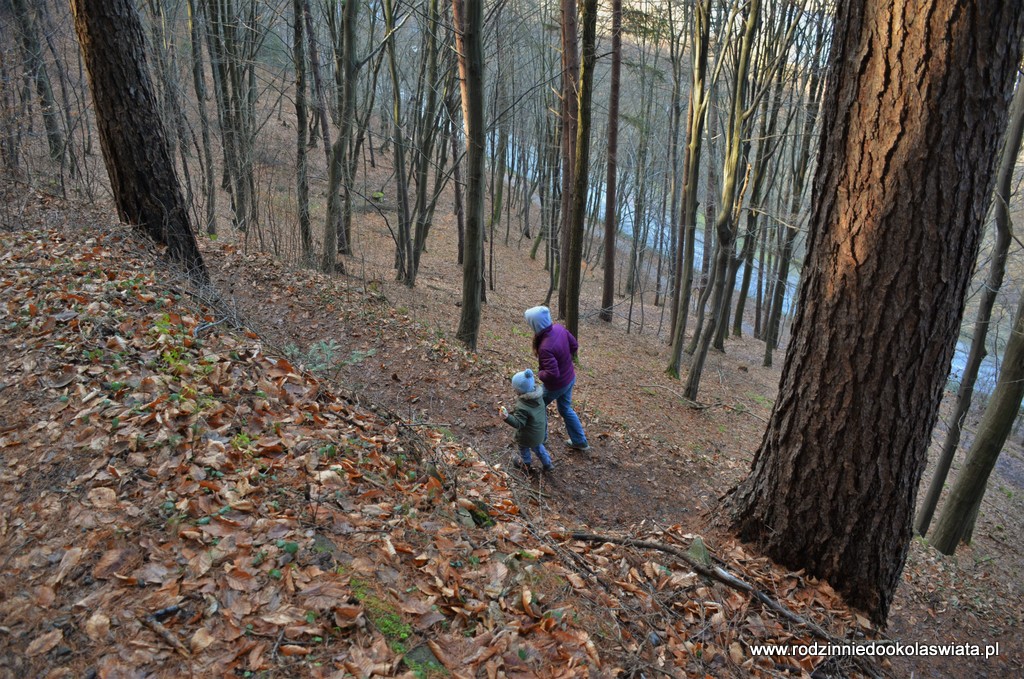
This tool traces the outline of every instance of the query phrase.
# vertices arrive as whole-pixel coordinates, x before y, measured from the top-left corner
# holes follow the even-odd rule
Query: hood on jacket
[[[544,388],[542,384],[538,383],[532,391],[525,393],[518,394],[518,398],[521,400],[531,400],[542,401],[544,393]]]
[[[551,313],[549,308],[545,306],[537,306],[526,310],[524,313],[524,318],[530,326],[535,334],[539,333],[552,325]]]

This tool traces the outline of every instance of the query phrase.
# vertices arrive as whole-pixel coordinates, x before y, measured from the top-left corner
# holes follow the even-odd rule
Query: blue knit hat
[[[529,393],[533,391],[535,387],[534,375],[532,370],[528,369],[517,373],[512,378],[512,383],[513,387],[518,393],[523,394]]]
[[[526,310],[523,316],[535,334],[539,333],[552,325],[551,313],[549,308],[545,306],[537,306]]]

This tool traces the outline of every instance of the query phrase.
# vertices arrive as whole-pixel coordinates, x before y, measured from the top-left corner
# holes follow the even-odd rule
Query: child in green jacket
[[[499,410],[505,422],[516,429],[516,440],[520,450],[520,458],[518,466],[526,471],[531,469],[531,451],[536,453],[543,465],[545,471],[553,471],[553,465],[548,452],[543,445],[547,427],[546,406],[543,401],[543,386],[535,381],[533,372],[528,369],[513,375],[512,385],[518,396],[513,412],[509,413],[503,405]]]

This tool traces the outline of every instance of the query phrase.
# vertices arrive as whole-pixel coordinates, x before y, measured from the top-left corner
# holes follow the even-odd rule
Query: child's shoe
[[[531,465],[524,462],[520,459],[517,458],[513,460],[513,467],[522,472],[526,474],[530,474],[533,470]]]

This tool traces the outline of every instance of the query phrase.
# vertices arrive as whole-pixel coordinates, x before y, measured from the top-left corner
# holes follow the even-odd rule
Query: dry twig
[[[708,567],[698,562],[686,552],[671,545],[658,542],[585,533],[573,533],[572,538],[590,542],[604,542],[647,549],[652,549],[673,555],[686,563],[697,573],[732,588],[749,594],[768,608],[786,619],[807,629],[818,638],[828,641],[831,645],[843,645],[850,642],[833,635],[812,621],[798,615],[776,600],[720,567]],[[856,658],[863,671],[874,677],[881,676],[864,659]]]

